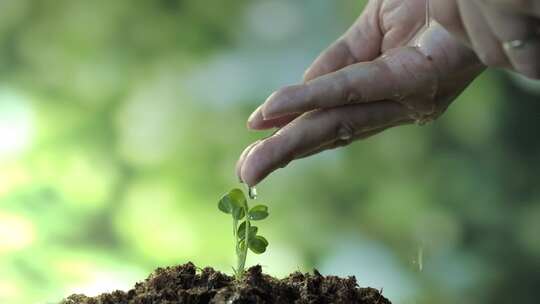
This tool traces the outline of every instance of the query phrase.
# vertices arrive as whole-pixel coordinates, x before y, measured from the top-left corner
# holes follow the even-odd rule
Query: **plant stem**
[[[239,258],[240,248],[239,240],[237,234],[238,224],[238,220],[236,220],[233,216],[233,234],[235,241],[235,251],[237,256],[237,260]],[[239,268],[233,270],[235,270],[235,274],[238,278],[239,274]]]
[[[245,271],[245,265],[247,257],[248,248],[249,240],[250,222],[248,216],[248,212],[249,208],[247,202],[244,207],[245,215],[245,224],[246,222],[245,229],[244,244],[243,249],[240,245],[240,239],[236,236],[237,224],[236,219],[234,225],[235,231],[236,247],[237,259],[237,263],[236,276],[237,280],[242,278]]]
[[[237,230],[238,222],[237,220],[233,218],[233,235],[236,240],[237,237]]]

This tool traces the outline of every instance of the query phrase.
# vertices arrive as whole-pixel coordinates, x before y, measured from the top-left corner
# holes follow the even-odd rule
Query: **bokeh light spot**
[[[0,213],[0,254],[11,251],[23,249],[31,244],[35,238],[35,230],[33,224],[27,219],[18,215],[6,213]]]
[[[25,150],[30,144],[33,133],[33,125],[34,121],[30,105],[24,97],[10,90],[0,88],[0,161],[7,158],[17,156]]]

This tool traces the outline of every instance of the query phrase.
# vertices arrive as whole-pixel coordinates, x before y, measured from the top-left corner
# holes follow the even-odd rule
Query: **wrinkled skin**
[[[425,0],[381,0],[370,1],[360,17],[349,30],[318,57],[306,72],[304,83],[285,87],[272,94],[249,118],[248,127],[256,130],[279,128],[273,135],[248,146],[241,155],[237,165],[237,173],[241,180],[251,186],[256,185],[270,173],[294,160],[337,147],[371,136],[392,127],[416,122],[423,123],[434,119],[444,112],[449,105],[485,67],[474,52],[434,21],[426,28]]]
[[[527,77],[540,78],[540,1],[534,0],[430,0],[431,2],[433,16],[449,31],[472,49],[486,66],[506,68],[517,72]],[[524,45],[517,47],[511,47],[511,41],[523,41]]]

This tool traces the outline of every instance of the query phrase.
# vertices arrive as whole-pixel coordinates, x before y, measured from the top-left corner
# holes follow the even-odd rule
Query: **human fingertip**
[[[280,117],[279,113],[276,113],[276,112],[273,108],[272,104],[267,104],[269,105],[265,105],[261,110],[261,113],[263,120],[267,120],[266,121]]]
[[[247,124],[247,128],[250,130],[258,131],[259,130],[265,130],[272,127],[272,125],[271,121],[268,121],[264,119],[261,111],[259,111],[248,120]]]
[[[248,162],[243,165],[241,169],[240,175],[242,179],[245,184],[251,187],[255,186],[258,182],[257,176],[256,172],[249,162]]]
[[[278,96],[281,90],[280,90],[273,92],[265,101],[262,105],[261,104],[260,110],[263,120],[267,120],[272,119],[273,104]]]
[[[241,153],[236,163],[235,167],[235,171],[237,176],[242,183],[244,180],[242,177],[242,167],[244,166],[245,160],[251,149],[261,141],[259,140],[255,141],[257,142],[252,143],[245,148]]]
[[[288,102],[288,95],[292,93],[298,86],[288,86],[290,87],[285,87],[275,92],[270,96],[268,98],[264,103],[261,108],[261,113],[264,120],[270,120],[275,119],[292,113],[285,112]]]
[[[247,128],[249,129],[253,129],[253,126],[257,124],[257,122],[263,120],[262,113],[261,111],[262,105],[260,105],[252,112],[248,118],[247,123]]]
[[[332,71],[324,68],[324,67],[321,63],[316,60],[316,61],[304,71],[303,78],[304,83],[306,83],[327,73]]]
[[[235,173],[240,183],[243,183],[243,180],[241,175],[242,161],[243,163],[242,154],[239,159],[237,161],[235,167]]]
[[[261,154],[263,145],[259,144],[264,141],[258,141],[255,145],[254,144],[245,156],[241,170],[240,175],[245,183],[249,186],[255,186],[263,179],[269,174],[264,172],[266,172],[266,162],[263,155]]]
[[[303,82],[305,83],[312,79],[311,74],[312,68],[310,67],[304,71],[302,78]]]

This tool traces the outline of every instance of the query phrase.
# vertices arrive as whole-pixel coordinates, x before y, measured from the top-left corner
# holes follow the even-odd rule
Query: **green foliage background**
[[[192,261],[200,266],[212,265],[229,273],[234,261],[234,245],[230,230],[230,220],[215,209],[220,195],[238,184],[232,169],[243,146],[264,135],[245,131],[245,118],[274,88],[298,81],[304,69],[318,52],[344,31],[360,12],[364,1],[284,0],[162,0],[158,1],[4,0],[0,2],[0,303],[50,303],[74,292],[96,293],[129,287],[156,267]],[[261,225],[271,245],[265,255],[247,258],[249,263],[263,263],[266,272],[280,276],[317,267],[325,274],[356,275],[360,284],[382,289],[396,303],[536,303],[535,293],[540,282],[540,191],[538,185],[540,156],[538,84],[502,73],[490,71],[479,78],[436,124],[421,128],[414,126],[402,127],[338,151],[327,152],[279,171],[258,187],[261,202],[268,204],[273,217]]]

